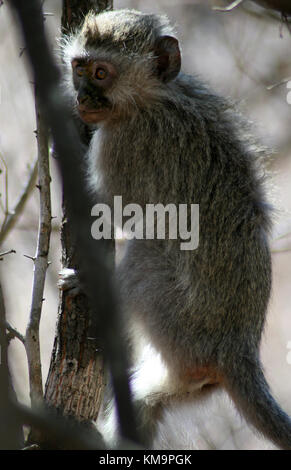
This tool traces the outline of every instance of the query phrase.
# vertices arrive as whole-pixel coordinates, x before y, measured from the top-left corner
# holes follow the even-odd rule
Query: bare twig
[[[37,174],[37,158],[35,162],[32,166],[29,174],[28,179],[13,210],[9,213],[7,213],[4,221],[1,228],[0,233],[0,246],[6,238],[9,233],[13,228],[22,213],[26,203],[35,185]]]
[[[222,12],[228,12],[233,10],[244,2],[246,0],[234,0],[229,6],[225,7],[214,6],[213,9],[214,10]]]
[[[9,254],[13,254],[11,253],[15,254],[17,252],[13,249],[0,253],[0,260],[3,260],[3,256],[5,256]]]
[[[37,248],[34,263],[34,274],[30,315],[25,337],[25,345],[28,362],[30,390],[30,394],[32,407],[37,407],[43,398],[43,389],[41,367],[40,347],[39,336],[39,328],[41,316],[45,280],[48,263],[48,257],[51,229],[51,212],[50,189],[49,157],[48,142],[48,132],[41,113],[41,108],[36,89],[36,111],[37,133],[38,157],[38,170],[39,180],[38,185],[40,196],[40,213]]]
[[[4,214],[5,216],[3,224],[4,225],[9,214],[9,205],[8,182],[8,171],[6,163],[4,158],[0,152],[0,159],[4,168],[5,172],[4,182],[5,196],[5,201]]]
[[[290,231],[285,233],[284,233],[281,235],[273,239],[272,242],[276,242],[277,241],[288,237],[291,236],[291,232]]]
[[[21,58],[25,51],[25,47],[21,47],[19,53],[19,58]]]
[[[271,249],[271,253],[277,254],[278,253],[284,253],[289,252],[291,251],[291,247],[290,249],[280,249],[282,250],[278,249],[279,250],[275,249]]]
[[[288,77],[279,81],[280,82],[275,83],[271,85],[267,86],[267,90],[270,91],[277,87],[282,86],[280,85],[284,85],[290,81],[291,81],[291,76],[289,77]]]
[[[9,334],[9,340],[12,339],[16,338],[19,339],[25,346],[25,338],[18,330],[13,327],[6,321],[6,329],[8,330]]]
[[[23,256],[33,261],[34,263],[36,259],[36,257],[24,254]]]
[[[272,247],[271,252],[275,254],[277,253],[281,253],[290,252],[291,250],[291,248],[287,248],[277,249],[273,248]],[[291,232],[287,232],[277,237],[272,240],[273,243],[283,239],[286,238],[288,238],[291,234]]]

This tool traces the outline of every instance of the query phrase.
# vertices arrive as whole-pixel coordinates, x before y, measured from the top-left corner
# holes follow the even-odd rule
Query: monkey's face
[[[106,94],[113,84],[117,76],[116,68],[110,62],[79,59],[72,59],[73,80],[77,95],[77,107],[80,117],[85,123],[92,124],[106,120],[110,115],[112,110],[112,106],[110,101]]]
[[[85,19],[84,24],[81,30],[64,41],[63,46],[66,73],[65,78],[67,86],[66,91],[75,102],[78,111],[82,120],[89,124],[97,124],[102,121],[119,122],[134,118],[139,110],[145,108],[155,102],[159,103],[162,96],[168,93],[167,84],[176,78],[180,71],[181,61],[179,46],[177,39],[169,35],[171,31],[166,19],[126,10],[111,12],[106,12],[99,15],[89,14]]]

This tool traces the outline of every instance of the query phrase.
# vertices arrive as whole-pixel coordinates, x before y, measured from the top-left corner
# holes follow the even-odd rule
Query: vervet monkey
[[[250,424],[281,448],[291,450],[291,421],[272,396],[263,373],[259,357],[259,349],[271,287],[271,265],[268,237],[270,226],[270,207],[266,201],[264,186],[259,164],[259,152],[244,131],[244,124],[227,101],[215,95],[196,78],[182,73],[179,44],[166,17],[129,10],[122,10],[86,16],[82,29],[67,39],[63,49],[66,72],[67,89],[76,110],[85,123],[98,126],[93,133],[88,155],[88,179],[91,190],[100,192],[105,203],[113,204],[113,197],[121,194],[124,204],[135,203],[145,208],[146,204],[199,204],[199,247],[194,250],[180,250],[180,240],[135,239],[128,241],[126,253],[117,270],[123,309],[131,329],[148,339],[167,368],[161,384],[152,390],[146,383],[143,403],[144,419],[153,426],[161,407],[169,401],[191,396],[199,390],[210,392],[212,388],[223,387]]]

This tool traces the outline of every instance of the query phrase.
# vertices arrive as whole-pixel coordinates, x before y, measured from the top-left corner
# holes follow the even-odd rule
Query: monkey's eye
[[[95,73],[95,78],[99,80],[104,80],[107,76],[107,71],[105,69],[101,68],[97,68],[96,72]]]
[[[75,69],[77,74],[77,75],[81,77],[82,76],[84,75],[85,71],[84,67],[78,66],[77,65]]]

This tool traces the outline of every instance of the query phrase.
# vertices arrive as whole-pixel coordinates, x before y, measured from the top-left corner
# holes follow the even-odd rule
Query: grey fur
[[[140,324],[167,365],[173,385],[171,391],[162,389],[157,399],[153,398],[154,407],[159,406],[171,396],[181,396],[188,393],[192,385],[187,373],[203,366],[218,372],[221,382],[248,421],[281,448],[291,449],[291,422],[272,397],[262,372],[259,357],[259,349],[271,287],[271,263],[268,242],[268,233],[270,226],[270,208],[264,195],[264,182],[260,171],[259,154],[248,135],[242,120],[227,101],[215,95],[197,79],[182,73],[168,83],[162,81],[153,72],[155,58],[154,43],[162,35],[172,34],[166,18],[130,11],[116,11],[88,17],[81,33],[72,36],[63,49],[67,66],[75,56],[100,58],[112,62],[119,72],[117,79],[105,95],[111,103],[115,118],[101,123],[100,129],[94,133],[88,155],[88,172],[91,189],[102,191],[105,201],[112,203],[113,195],[122,195],[124,204],[171,203],[200,203],[200,244],[196,251],[179,251],[180,241],[134,240],[128,243],[126,254],[117,272],[124,310],[132,322]],[[75,92],[68,72],[69,93],[75,97]]]

